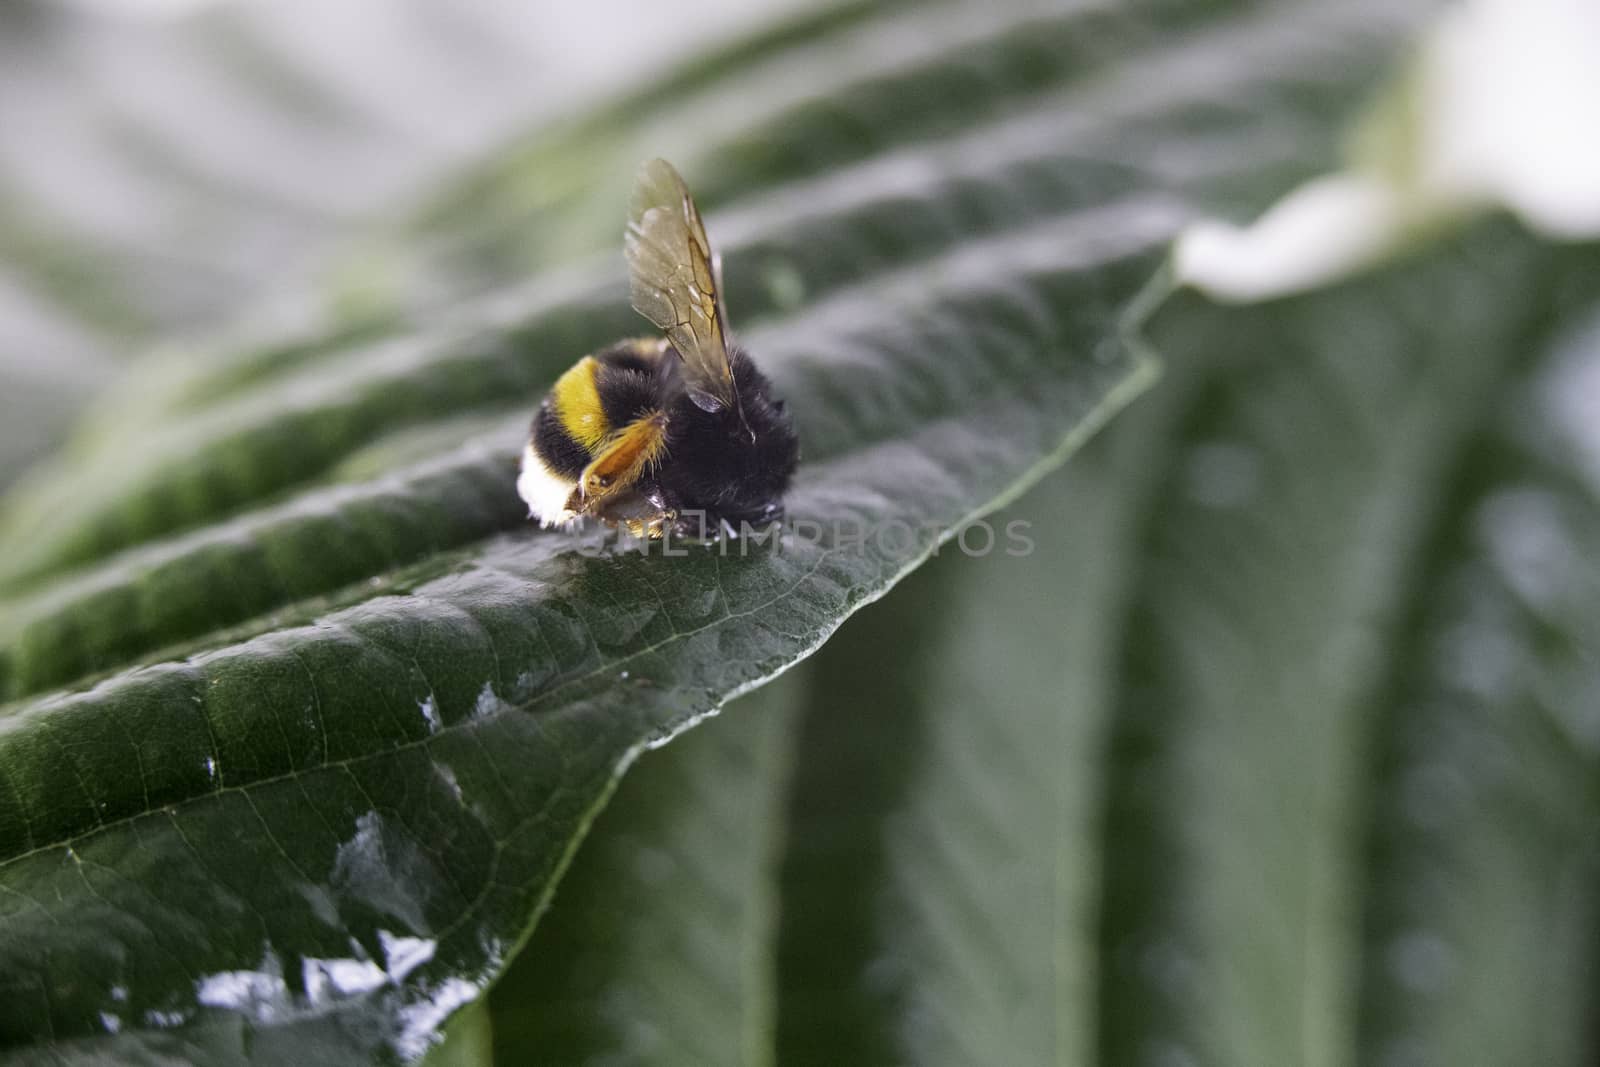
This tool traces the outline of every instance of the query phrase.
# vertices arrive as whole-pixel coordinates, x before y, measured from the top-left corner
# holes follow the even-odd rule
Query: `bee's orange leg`
[[[581,514],[597,514],[601,506],[610,498],[629,494],[642,475],[665,456],[667,419],[664,412],[656,412],[626,425],[611,436],[585,469],[568,502],[568,509]]]

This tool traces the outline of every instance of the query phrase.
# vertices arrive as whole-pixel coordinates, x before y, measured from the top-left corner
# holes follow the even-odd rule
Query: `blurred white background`
[[[0,418],[11,441],[54,442],[69,411],[112,377],[125,358],[178,327],[198,332],[248,311],[290,282],[304,284],[366,225],[393,214],[442,176],[509,134],[670,67],[686,53],[714,46],[799,5],[793,0],[705,0],[668,4],[623,0],[587,0],[580,4],[520,4],[494,0],[232,0],[8,0],[0,6]],[[0,448],[0,487],[25,459]]]

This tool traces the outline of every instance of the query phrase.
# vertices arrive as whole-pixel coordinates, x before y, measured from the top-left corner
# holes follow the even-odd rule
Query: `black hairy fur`
[[[679,386],[667,401],[668,421],[667,456],[654,476],[666,504],[693,520],[696,512],[703,513],[712,528],[721,521],[763,523],[781,518],[783,497],[798,465],[798,440],[783,404],[772,397],[770,382],[742,349],[734,348],[729,355],[743,419],[732,408],[706,413]]]
[[[591,458],[587,450],[567,433],[555,411],[552,396],[546,396],[533,421],[532,433],[535,450],[549,469],[557,475],[575,480],[581,475]]]
[[[681,531],[714,534],[724,519],[737,527],[742,521],[758,527],[782,517],[782,499],[798,466],[798,439],[782,402],[772,398],[770,382],[741,348],[732,348],[729,357],[740,407],[707,413],[690,398],[681,376],[681,360],[670,349],[658,359],[641,357],[633,343],[625,342],[596,355],[595,385],[608,423],[616,429],[661,410],[668,414],[666,450],[659,464],[640,479],[635,496],[677,513]],[[554,411],[553,397],[547,396],[533,422],[534,448],[552,472],[576,481],[594,456],[567,432]]]

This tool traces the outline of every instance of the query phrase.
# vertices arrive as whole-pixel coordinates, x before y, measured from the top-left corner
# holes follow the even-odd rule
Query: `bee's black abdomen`
[[[534,449],[551,473],[577,481],[591,458],[587,450],[569,434],[562,424],[551,399],[547,397],[540,407],[534,419],[532,433]]]
[[[798,439],[787,414],[771,395],[770,383],[742,350],[735,349],[729,354],[744,424],[732,409],[706,413],[686,394],[678,394],[669,410],[668,460],[658,476],[663,490],[679,511],[705,513],[713,523],[718,519],[759,521],[777,515],[798,463]]]

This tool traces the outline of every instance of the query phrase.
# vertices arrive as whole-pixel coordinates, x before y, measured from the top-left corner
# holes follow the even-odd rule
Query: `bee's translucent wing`
[[[630,218],[625,244],[631,279],[631,302],[635,309],[663,330],[682,359],[685,381],[695,402],[708,410],[737,406],[727,344],[725,319],[720,300],[718,266],[697,209],[679,173],[663,159],[653,159],[640,168],[630,206]]]

